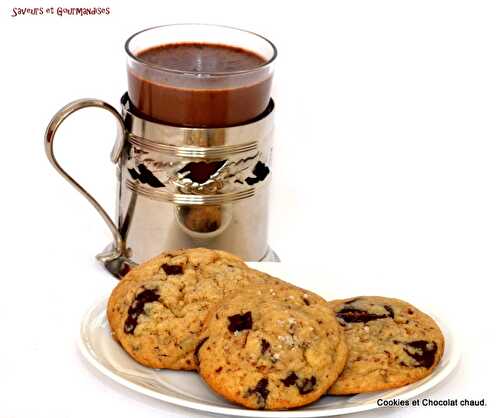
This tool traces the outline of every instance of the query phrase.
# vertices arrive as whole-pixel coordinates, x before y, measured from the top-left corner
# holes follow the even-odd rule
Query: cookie
[[[339,395],[378,391],[403,386],[414,382],[430,374],[442,357],[444,349],[444,337],[434,320],[405,301],[383,297],[371,296],[362,296],[349,299],[332,301],[330,305],[334,309],[337,319],[343,328],[349,352],[347,364],[343,372],[330,390],[330,394]]]
[[[263,273],[250,269],[241,259],[226,252],[199,248],[167,252],[131,270],[114,289],[109,299],[107,309],[108,320],[114,337],[135,360],[147,367],[192,370],[196,368],[193,355],[194,350],[198,343],[199,335],[208,312],[229,292],[249,285],[282,282]]]
[[[200,374],[212,389],[230,401],[255,409],[286,409],[298,407],[313,402],[326,392],[342,371],[347,358],[347,349],[341,328],[335,319],[327,302],[313,293],[294,287],[263,285],[241,290],[227,297],[209,316],[202,339],[196,353]]]

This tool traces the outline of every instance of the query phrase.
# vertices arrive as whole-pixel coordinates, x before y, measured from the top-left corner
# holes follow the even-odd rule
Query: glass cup
[[[212,128],[233,126],[251,122],[265,111],[269,103],[274,63],[277,53],[275,46],[267,39],[254,33],[230,27],[204,24],[175,24],[146,29],[131,36],[126,43],[125,47],[127,54],[128,94],[135,111],[145,118],[157,122],[178,126]],[[165,65],[158,59],[151,58],[151,51],[160,51],[163,45],[187,47],[190,60],[186,60],[186,49],[178,48],[178,59],[174,56],[173,64]],[[244,64],[235,65],[237,69],[231,68],[231,63],[225,54],[228,50],[234,54],[243,54],[243,58],[251,56],[259,62],[244,69]],[[218,47],[227,68],[212,64],[221,64],[221,58],[210,45]],[[196,47],[200,50],[198,56]]]

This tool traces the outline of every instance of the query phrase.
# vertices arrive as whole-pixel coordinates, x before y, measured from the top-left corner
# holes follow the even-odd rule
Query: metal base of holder
[[[270,247],[268,247],[268,249],[266,253],[263,258],[258,261],[260,262],[281,262],[280,258],[279,257],[274,250]]]

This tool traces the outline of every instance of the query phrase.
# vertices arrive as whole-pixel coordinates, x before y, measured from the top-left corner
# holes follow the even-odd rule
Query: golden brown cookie
[[[377,296],[362,296],[354,298],[329,302],[344,330],[349,353],[347,365],[328,393],[336,395],[351,394],[376,391],[399,387],[416,381],[430,374],[442,357],[444,349],[444,337],[434,320],[405,301]]]
[[[192,370],[196,368],[194,361],[193,352],[198,343],[199,335],[208,312],[229,292],[250,285],[280,281],[260,272],[250,269],[241,259],[226,252],[199,248],[164,253],[135,268],[126,275],[113,291],[108,302],[107,315],[114,337],[133,358],[145,366],[160,368]]]
[[[327,302],[317,295],[296,287],[277,285],[264,285],[243,289],[228,296],[208,317],[204,333],[196,352],[200,374],[212,389],[229,400],[249,408],[274,410],[294,408],[313,402],[328,390],[341,372],[347,359],[347,350],[341,328],[335,319]]]

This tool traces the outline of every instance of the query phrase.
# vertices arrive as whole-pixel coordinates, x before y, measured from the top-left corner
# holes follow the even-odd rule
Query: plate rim
[[[90,341],[85,336],[90,317],[99,309],[99,314],[105,314],[108,296],[100,298],[92,304],[82,317],[79,336],[77,343],[79,349],[85,360],[105,376],[127,388],[152,398],[174,405],[198,411],[212,413],[229,416],[275,418],[295,417],[300,418],[325,417],[335,415],[349,414],[382,408],[373,401],[369,401],[361,405],[356,405],[339,408],[326,407],[322,409],[295,409],[275,411],[255,410],[236,407],[231,407],[203,404],[198,401],[192,401],[161,393],[133,382],[118,374],[99,361]],[[428,314],[453,338],[454,348],[451,353],[447,366],[436,375],[413,389],[388,397],[384,396],[384,391],[380,391],[380,399],[395,399],[408,400],[426,392],[444,381],[456,368],[460,362],[461,353],[457,346],[456,336],[452,332],[448,326],[444,327],[441,322],[434,315]],[[446,350],[449,345],[444,345]]]

